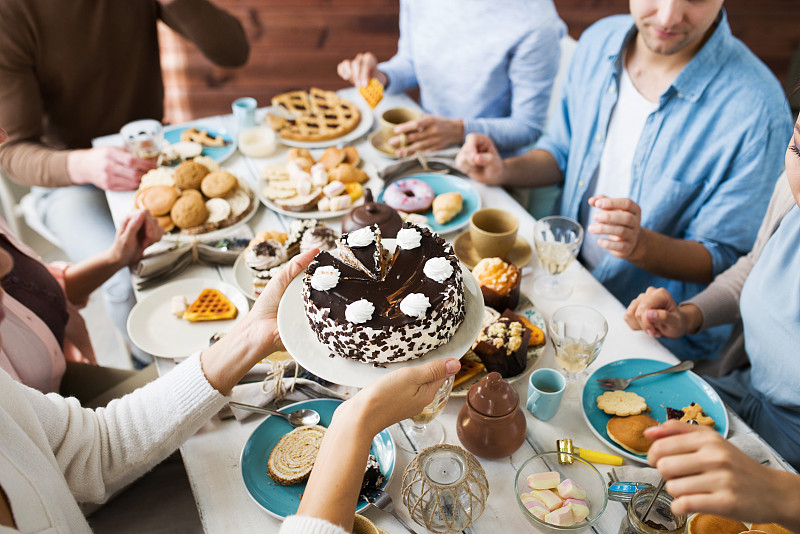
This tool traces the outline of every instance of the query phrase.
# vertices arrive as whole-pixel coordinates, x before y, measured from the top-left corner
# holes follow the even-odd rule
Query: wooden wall
[[[398,0],[213,0],[233,13],[242,21],[251,43],[251,55],[247,66],[235,70],[221,69],[212,65],[192,46],[165,27],[161,29],[162,57],[166,91],[167,121],[176,122],[198,117],[229,112],[232,100],[241,96],[254,96],[261,105],[267,105],[273,95],[287,90],[315,86],[334,90],[345,86],[336,73],[336,65],[341,59],[354,56],[357,52],[371,50],[381,59],[388,59],[396,51]],[[787,81],[792,53],[800,48],[800,0],[728,0],[726,7],[734,34],[744,41],[773,71],[783,83]],[[628,0],[555,0],[557,8],[573,37],[578,38],[583,30],[602,16],[628,12]]]

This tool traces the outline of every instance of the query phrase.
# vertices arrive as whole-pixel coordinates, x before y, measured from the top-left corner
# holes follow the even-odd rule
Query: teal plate
[[[253,432],[244,446],[241,456],[240,463],[243,480],[246,488],[253,500],[270,514],[280,519],[296,513],[300,502],[300,495],[305,491],[306,483],[284,486],[274,483],[267,473],[267,465],[270,453],[281,437],[294,429],[287,421],[279,417],[268,416]],[[395,463],[395,444],[387,428],[381,432],[374,438],[370,452],[376,457],[385,478],[382,488],[386,487],[392,475]],[[282,408],[278,411],[286,413],[303,408],[311,408],[320,413],[322,426],[329,427],[335,409],[343,402],[335,399],[314,399],[296,403]],[[363,510],[368,504],[365,500],[359,499],[356,512]]]
[[[203,147],[201,155],[210,157],[219,163],[223,162],[227,159],[235,152],[237,147],[235,142],[231,136],[225,133],[218,132],[212,129],[207,128],[202,125],[190,124],[191,125],[175,126],[170,128],[166,128],[164,132],[164,139],[172,145],[180,141],[181,133],[192,126],[200,130],[205,129],[210,136],[216,137],[221,135],[226,143],[224,147]]]
[[[639,379],[625,389],[644,397],[651,411],[647,414],[660,423],[666,421],[666,407],[680,409],[694,402],[700,405],[705,413],[715,421],[715,428],[723,437],[727,437],[729,425],[728,416],[724,404],[718,395],[710,385],[693,372],[687,371]],[[596,398],[604,392],[598,385],[597,379],[606,378],[628,378],[664,369],[672,365],[661,361],[637,358],[632,358],[612,362],[596,370],[587,380],[582,393],[581,405],[584,418],[594,434],[621,455],[639,462],[646,462],[646,457],[627,452],[608,437],[606,426],[611,417],[598,408]]]
[[[461,193],[463,200],[463,206],[461,212],[444,225],[439,225],[434,219],[431,208],[421,214],[428,218],[428,224],[436,233],[443,234],[453,232],[468,225],[471,215],[481,207],[481,197],[467,179],[445,174],[414,174],[392,181],[388,186],[401,180],[414,179],[422,181],[431,186],[435,195],[450,192],[456,192]],[[383,202],[384,188],[377,197],[377,202]]]

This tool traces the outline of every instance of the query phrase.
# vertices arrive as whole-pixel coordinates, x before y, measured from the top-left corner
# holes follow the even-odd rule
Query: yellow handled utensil
[[[623,458],[619,456],[585,449],[580,449],[573,446],[571,439],[559,439],[557,442],[557,449],[559,453],[565,453],[574,454],[589,462],[618,466],[622,465]],[[575,459],[567,454],[559,454],[559,464],[571,464]]]

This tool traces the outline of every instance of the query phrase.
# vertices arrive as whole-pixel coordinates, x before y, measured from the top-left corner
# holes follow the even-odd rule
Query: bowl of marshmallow
[[[579,532],[592,526],[605,511],[608,501],[607,487],[601,473],[591,464],[576,455],[554,451],[539,454],[525,461],[517,472],[515,488],[519,506],[529,521],[539,529],[552,532]]]

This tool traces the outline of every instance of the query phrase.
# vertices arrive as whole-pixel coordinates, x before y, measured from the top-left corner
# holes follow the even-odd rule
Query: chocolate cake
[[[376,224],[341,236],[338,245],[338,257],[328,252],[320,252],[308,268],[304,278],[303,293],[307,318],[318,339],[336,355],[361,361],[379,364],[397,362],[418,358],[449,340],[462,322],[465,312],[463,281],[460,265],[451,246],[429,229],[406,223],[397,235],[395,252],[388,253],[381,239],[380,230]]]

